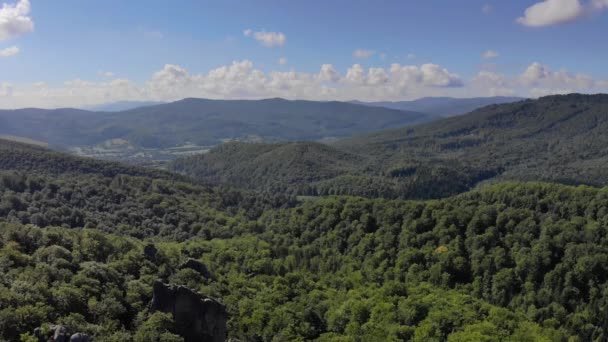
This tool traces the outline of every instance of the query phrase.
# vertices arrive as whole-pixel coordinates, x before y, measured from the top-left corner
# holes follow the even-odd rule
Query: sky
[[[187,97],[226,99],[253,99],[277,97],[292,99],[325,100],[400,101],[429,96],[473,97],[482,96],[512,96],[533,97],[572,92],[591,93],[608,92],[608,0],[376,0],[318,0],[296,1],[272,0],[220,0],[216,1],[122,0],[0,0],[0,108],[43,107],[80,107],[120,101],[172,101]]]

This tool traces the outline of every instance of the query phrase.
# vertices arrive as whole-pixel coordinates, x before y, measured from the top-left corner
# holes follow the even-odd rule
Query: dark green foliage
[[[438,200],[412,201],[347,197],[307,198],[299,205],[287,196],[262,195],[226,189],[213,189],[176,180],[99,172],[62,174],[26,168],[29,153],[17,164],[9,164],[29,171],[0,171],[0,340],[30,340],[35,327],[62,324],[95,337],[96,341],[179,341],[170,316],[148,312],[154,280],[184,285],[225,302],[230,315],[229,335],[247,341],[292,340],[347,341],[606,341],[608,277],[608,188],[576,187],[555,184],[511,182],[487,185],[454,197]],[[351,156],[321,145],[286,145],[287,151],[327,151],[348,161]],[[425,166],[405,164],[391,168],[391,178],[409,178]],[[191,258],[200,261],[213,273],[211,280],[192,269],[179,266]],[[439,184],[453,175],[447,167],[428,173],[427,181]],[[154,244],[158,252],[153,258],[144,256],[144,246]],[[62,166],[61,154],[50,153],[49,158]]]
[[[211,182],[219,181],[249,189],[270,189],[302,195],[357,195],[371,197],[422,199],[445,197],[466,191],[482,181],[495,180],[549,181],[567,184],[586,184],[600,186],[608,185],[608,159],[605,148],[608,144],[608,95],[585,95],[571,94],[485,107],[466,115],[415,126],[380,132],[338,141],[325,148],[316,148],[303,153],[280,154],[285,146],[235,144],[228,148],[219,147],[208,154],[176,161],[172,168]],[[243,155],[254,155],[249,159],[234,158]],[[262,176],[261,170],[267,170],[267,177]],[[296,168],[298,177],[284,176],[294,174]]]
[[[154,178],[181,180],[185,180],[185,178],[163,171],[132,166],[124,164],[72,156],[62,153],[53,151],[43,147],[0,139],[0,170],[20,170],[26,172],[49,174],[95,174],[112,177],[121,174],[136,176],[144,176]]]
[[[145,313],[155,278],[186,285],[224,301],[231,315],[229,329],[231,336],[247,340],[306,339],[355,341],[360,340],[447,340],[461,341],[494,340],[565,341],[569,335],[577,337],[573,341],[604,340],[604,294],[608,286],[608,237],[606,225],[608,190],[533,183],[508,183],[488,187],[445,200],[422,202],[378,200],[344,197],[313,200],[291,209],[267,209],[261,217],[253,221],[243,216],[228,217],[216,210],[219,226],[209,227],[211,235],[222,237],[211,240],[197,238],[183,242],[155,242],[159,252],[156,264],[144,258],[142,241],[92,230],[44,229],[4,223],[0,228],[0,331],[9,339],[45,323],[69,323],[88,333],[103,337],[117,330],[136,339],[151,336],[159,340],[173,341],[171,322]],[[188,257],[200,260],[213,271],[216,280],[208,280],[192,270],[178,268]],[[183,206],[186,215],[200,210],[195,206]],[[106,231],[122,233],[120,226],[109,225]]]

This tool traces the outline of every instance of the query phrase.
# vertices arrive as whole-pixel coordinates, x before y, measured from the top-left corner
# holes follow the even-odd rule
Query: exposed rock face
[[[211,273],[208,269],[206,265],[199,261],[191,258],[188,259],[188,260],[181,265],[180,264],[180,269],[188,268],[193,270],[197,272],[207,279],[212,279],[212,276],[213,277]]]
[[[55,330],[53,338],[53,342],[69,342],[70,335],[69,334],[67,328],[61,325],[56,325]]]
[[[189,289],[183,286],[170,285],[157,281],[154,285],[151,309],[172,314],[176,325],[176,333],[185,338],[185,342],[224,342],[227,336],[226,323],[228,316],[225,307],[214,299],[204,296]]]
[[[70,336],[68,328],[64,326],[60,325],[51,325],[48,327],[50,331],[46,337],[42,328],[36,328],[34,331],[34,336],[41,342],[90,342],[91,338],[87,334],[81,333],[77,333]]]
[[[77,333],[72,335],[69,341],[72,342],[89,342],[91,341],[90,337],[86,334],[81,333]]]

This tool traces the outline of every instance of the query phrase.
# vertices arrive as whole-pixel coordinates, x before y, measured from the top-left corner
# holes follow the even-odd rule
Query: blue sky
[[[76,106],[123,100],[172,100],[188,96],[220,98],[252,98],[275,97],[318,99],[404,100],[424,96],[454,96],[461,97],[499,95],[538,96],[554,93],[608,91],[608,43],[608,0],[543,0],[479,1],[475,0],[375,1],[340,0],[324,1],[164,1],[0,0],[0,84],[0,107],[39,106],[43,107]]]

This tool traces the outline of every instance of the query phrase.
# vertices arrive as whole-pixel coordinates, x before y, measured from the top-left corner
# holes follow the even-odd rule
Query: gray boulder
[[[66,327],[61,325],[56,325],[58,326],[55,326],[53,338],[53,342],[69,342],[70,338],[70,336]]]
[[[89,342],[91,341],[90,337],[86,334],[82,333],[76,333],[71,336],[69,341],[72,342]]]
[[[159,311],[172,314],[175,323],[176,333],[183,337],[186,342],[224,342],[227,337],[226,323],[228,318],[226,307],[214,299],[205,296],[183,286],[165,284],[160,281],[156,281],[153,288],[153,298],[150,307],[152,311]]]

